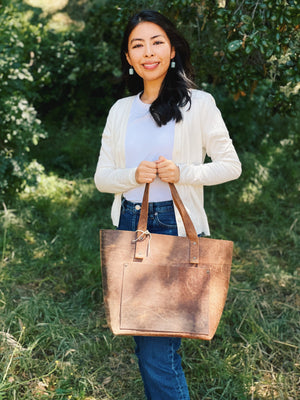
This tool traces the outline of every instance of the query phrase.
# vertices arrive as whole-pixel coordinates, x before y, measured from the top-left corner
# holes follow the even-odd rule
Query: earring
[[[173,69],[175,69],[176,64],[174,60],[171,61],[171,66],[169,66]]]
[[[134,75],[134,70],[131,66],[129,69],[129,75],[132,75],[130,76]]]

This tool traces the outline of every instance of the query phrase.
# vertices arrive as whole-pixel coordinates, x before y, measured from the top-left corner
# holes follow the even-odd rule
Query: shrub
[[[37,145],[40,139],[46,136],[45,132],[41,125],[41,121],[37,118],[37,112],[30,101],[30,92],[32,87],[33,77],[30,71],[30,53],[35,40],[35,31],[17,11],[13,6],[4,8],[0,8],[0,48],[2,55],[0,62],[0,77],[1,81],[0,92],[0,196],[10,193],[22,188],[27,178],[28,166],[30,162],[29,154],[31,146]],[[32,168],[30,174],[32,177]]]

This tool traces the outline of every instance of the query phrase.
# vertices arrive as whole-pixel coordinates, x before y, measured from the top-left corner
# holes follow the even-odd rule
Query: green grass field
[[[99,228],[111,227],[110,215],[111,195],[98,193],[94,187],[91,168],[90,175],[68,178],[49,173],[41,175],[38,188],[28,188],[13,199],[1,205],[0,220],[0,400],[28,399],[94,400],[103,399],[126,400],[143,399],[143,387],[135,358],[133,342],[130,337],[113,337],[106,324],[102,300],[98,232]],[[209,218],[213,237],[232,239],[235,243],[234,258],[229,293],[223,316],[215,337],[211,342],[184,339],[181,352],[192,400],[213,400],[275,399],[294,400],[299,399],[299,311],[300,305],[298,268],[299,273],[299,156],[288,142],[271,148],[261,156],[248,153],[241,154],[243,165],[243,175],[238,181],[206,189],[206,208]]]

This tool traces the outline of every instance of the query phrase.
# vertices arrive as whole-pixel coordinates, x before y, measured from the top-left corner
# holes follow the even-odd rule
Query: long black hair
[[[169,68],[160,89],[159,95],[150,107],[150,112],[158,126],[166,125],[172,118],[177,122],[182,121],[182,116],[180,108],[192,103],[189,89],[195,86],[193,82],[194,75],[190,59],[191,57],[189,44],[186,40],[177,30],[173,23],[167,18],[158,12],[151,10],[144,10],[131,17],[125,30],[121,47],[121,57],[123,77],[131,94],[137,94],[143,90],[143,81],[141,77],[135,73],[129,76],[129,64],[126,58],[126,53],[128,53],[128,39],[133,29],[141,22],[151,22],[159,26],[166,32],[171,44],[175,50],[175,56],[173,60],[175,63],[175,68]]]

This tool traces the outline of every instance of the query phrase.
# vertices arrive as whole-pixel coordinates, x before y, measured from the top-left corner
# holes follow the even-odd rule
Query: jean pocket
[[[155,219],[157,224],[161,226],[163,228],[173,229],[177,228],[177,226],[174,212],[161,213],[157,212],[155,214]]]

